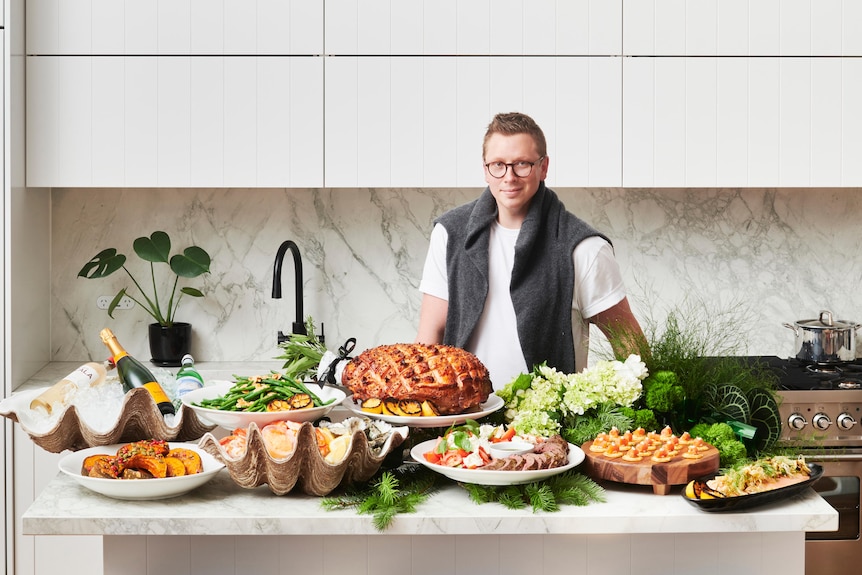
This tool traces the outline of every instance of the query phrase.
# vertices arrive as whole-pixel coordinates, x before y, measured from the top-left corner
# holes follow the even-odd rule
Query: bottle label
[[[202,384],[200,380],[195,377],[190,375],[178,377],[177,380],[177,396],[181,397],[189,392],[202,388]]]
[[[63,379],[72,382],[77,388],[88,387],[100,379],[100,374],[89,365],[82,365]]]
[[[150,382],[143,385],[143,387],[147,389],[154,399],[156,404],[167,403],[171,403],[161,386],[156,382]]]

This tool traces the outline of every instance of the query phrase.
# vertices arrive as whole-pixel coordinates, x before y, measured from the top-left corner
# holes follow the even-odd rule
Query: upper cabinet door
[[[324,0],[27,0],[26,49],[29,55],[308,55],[322,54]]]
[[[617,186],[621,184],[621,58],[417,57],[340,57],[326,57],[325,135],[325,185],[329,187],[484,186],[481,147],[485,129],[495,112],[522,111],[533,116],[546,133],[551,160],[548,183],[553,186]]]
[[[862,113],[856,103],[862,100],[862,66],[856,58],[775,58],[625,58],[623,77],[623,185],[637,187],[767,187],[862,186]]]
[[[453,56],[582,55],[619,55],[622,45],[622,0],[473,0],[469,1],[441,0],[430,2],[423,0],[325,0],[325,55],[369,56],[374,55]]]
[[[321,57],[158,57],[43,56],[27,58],[27,186],[110,187],[315,187],[323,184],[323,73]]]
[[[862,4],[854,0],[623,0],[623,52],[627,55],[692,56],[862,56]]]

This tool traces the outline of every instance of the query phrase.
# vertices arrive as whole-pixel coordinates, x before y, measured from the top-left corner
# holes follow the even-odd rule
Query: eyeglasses
[[[511,166],[513,172],[516,177],[523,178],[529,177],[535,164],[540,164],[545,157],[544,155],[534,162],[520,161],[510,163],[500,162],[494,162],[486,163],[485,166],[491,176],[495,178],[503,178]]]

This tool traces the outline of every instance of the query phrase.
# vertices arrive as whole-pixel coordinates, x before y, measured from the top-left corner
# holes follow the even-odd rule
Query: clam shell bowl
[[[124,396],[121,412],[114,426],[109,431],[98,431],[91,428],[79,415],[74,405],[66,409],[54,427],[48,431],[34,430],[29,415],[29,403],[41,390],[25,392],[9,398],[8,408],[5,404],[0,414],[18,423],[37,445],[47,451],[57,453],[67,450],[76,451],[92,447],[125,443],[146,439],[159,439],[168,441],[185,442],[197,440],[216,426],[201,421],[191,409],[182,406],[178,413],[175,427],[169,427],[148,391],[138,387]]]
[[[344,459],[338,464],[329,464],[320,453],[313,424],[309,422],[303,423],[296,436],[296,446],[288,457],[278,459],[272,457],[266,449],[259,426],[252,422],[247,429],[248,438],[246,453],[239,459],[229,457],[212,433],[205,433],[198,446],[225,464],[234,483],[250,490],[266,483],[275,495],[284,495],[296,489],[308,495],[325,496],[339,486],[370,480],[379,469],[387,454],[401,445],[407,437],[409,427],[393,427],[390,435],[379,451],[372,451],[365,433],[359,430],[355,431],[348,451]]]

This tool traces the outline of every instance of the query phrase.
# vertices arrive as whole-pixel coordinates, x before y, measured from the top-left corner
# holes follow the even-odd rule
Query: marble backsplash
[[[282,240],[295,240],[302,254],[304,314],[325,325],[327,346],[335,349],[348,337],[357,337],[357,349],[414,339],[420,303],[418,285],[433,219],[449,208],[477,197],[481,189],[56,189],[51,192],[51,350],[53,362],[106,357],[98,335],[100,328],[110,326],[133,355],[149,358],[145,332],[150,318],[140,309],[117,311],[113,320],[95,306],[97,298],[133,285],[122,271],[100,281],[75,277],[82,265],[103,248],[112,247],[131,256],[128,268],[146,283],[150,272],[132,253],[132,239],[161,229],[173,238],[174,253],[194,243],[206,249],[213,258],[211,275],[179,283],[198,287],[208,295],[203,299],[184,298],[178,318],[194,325],[193,353],[200,361],[261,361],[277,356],[276,331],[288,331],[296,318],[293,263],[288,251],[282,271],[283,300],[271,298],[274,256]],[[701,327],[716,351],[755,355],[792,355],[795,335],[781,323],[816,317],[820,309],[830,309],[841,319],[862,321],[862,243],[859,236],[862,196],[859,189],[589,189],[557,189],[568,208],[612,238],[630,293],[634,311],[648,331],[662,331],[669,311]],[[594,345],[601,349],[601,337],[595,336]]]

